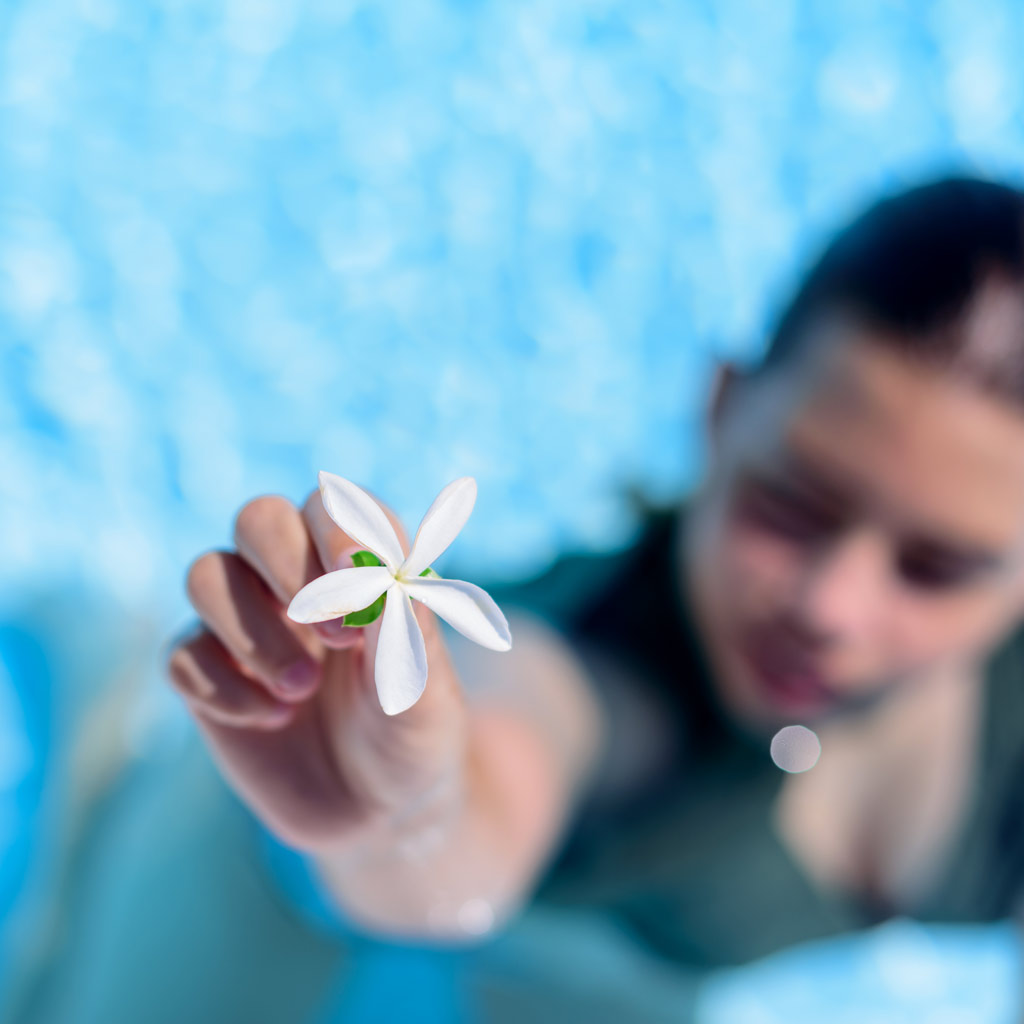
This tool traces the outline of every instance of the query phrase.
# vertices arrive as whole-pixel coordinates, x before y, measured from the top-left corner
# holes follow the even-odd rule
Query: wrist
[[[387,814],[375,830],[366,850],[378,861],[382,858],[413,862],[423,861],[444,848],[456,829],[465,812],[468,787],[466,766],[457,763],[443,773],[435,782],[405,805]]]
[[[497,821],[493,795],[488,789],[487,776],[479,757],[470,757],[460,770],[449,772],[407,805],[381,820],[359,848],[318,855],[315,864],[318,874],[348,919],[371,931],[393,936],[437,939],[459,943],[478,941],[505,918],[509,902],[503,856],[507,842]]]
[[[341,838],[307,851],[337,880],[359,871],[370,864],[376,869],[392,865],[399,868],[404,864],[423,860],[444,847],[465,816],[468,796],[470,791],[469,776],[474,771],[468,738],[462,736],[460,742],[446,742],[450,752],[439,764],[437,759],[426,781],[414,790],[403,784],[404,793],[400,799],[394,789],[386,799],[376,798],[376,806],[365,814],[363,821]],[[387,782],[378,783],[380,789],[388,790]],[[363,788],[370,790],[370,780],[366,780]]]
[[[420,768],[421,785],[414,790],[403,784],[404,793],[400,800],[394,792],[386,801],[380,801],[357,838],[321,852],[322,856],[338,866],[351,867],[370,859],[376,864],[421,859],[444,845],[463,817],[470,788],[469,777],[474,770],[468,738],[461,733],[456,743],[450,738],[444,743],[444,757],[423,757],[422,761],[433,761],[433,769],[428,773]]]

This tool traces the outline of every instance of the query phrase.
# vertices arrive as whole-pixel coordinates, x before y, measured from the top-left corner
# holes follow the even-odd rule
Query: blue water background
[[[629,488],[661,501],[681,496],[701,470],[700,420],[712,357],[753,358],[786,291],[833,228],[875,193],[952,169],[1018,178],[1024,154],[1024,21],[1014,0],[660,3],[595,0],[404,0],[400,2],[228,0],[8,0],[0,13],[0,914],[14,900],[45,841],[38,816],[57,692],[102,686],[124,622],[148,622],[152,656],[139,661],[150,694],[132,743],[149,752],[188,725],[161,678],[156,639],[189,619],[182,574],[199,551],[230,543],[231,517],[250,496],[275,491],[300,502],[325,468],[372,488],[413,527],[441,485],[468,472],[481,488],[473,517],[439,567],[467,577],[531,574],[566,547],[605,548],[626,542],[635,523]],[[102,622],[115,646],[72,648],[52,612],[55,600],[82,633]]]

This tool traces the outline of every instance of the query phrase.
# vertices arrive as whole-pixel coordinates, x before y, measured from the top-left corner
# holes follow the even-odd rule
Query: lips
[[[778,637],[777,633],[762,632],[753,636],[741,649],[745,661],[752,672],[758,685],[775,703],[794,708],[814,708],[837,702],[839,695],[828,686],[823,675],[809,658],[794,648],[792,644]]]

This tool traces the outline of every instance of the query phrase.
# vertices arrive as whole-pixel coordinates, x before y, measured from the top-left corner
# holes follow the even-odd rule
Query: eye
[[[803,495],[780,484],[763,482],[749,482],[742,488],[738,505],[741,516],[779,535],[792,539],[808,539],[823,535],[835,526],[836,520],[834,515]]]
[[[968,583],[975,573],[971,567],[960,562],[925,556],[918,556],[911,553],[899,558],[899,569],[904,579],[912,585],[921,589],[937,590],[948,589]]]

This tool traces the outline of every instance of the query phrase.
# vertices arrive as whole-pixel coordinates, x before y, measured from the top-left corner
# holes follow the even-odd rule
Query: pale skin
[[[818,354],[761,382],[722,369],[709,409],[709,472],[692,500],[679,568],[706,641],[723,701],[739,722],[767,740],[779,725],[802,721],[818,729],[824,752],[814,771],[787,779],[774,811],[778,833],[817,884],[868,893],[910,913],[956,834],[976,750],[979,660],[1024,616],[1024,411],[954,376],[891,351],[876,332],[838,320],[824,326]],[[281,496],[256,497],[237,515],[233,550],[204,553],[188,569],[187,589],[204,629],[171,650],[168,677],[183,696],[225,777],[267,826],[292,846],[310,852],[343,913],[369,931],[463,943],[499,925],[524,904],[582,797],[591,797],[608,748],[622,761],[641,759],[648,735],[615,735],[621,716],[608,714],[573,646],[537,619],[509,610],[513,649],[499,654],[442,633],[432,612],[416,603],[431,670],[422,699],[399,716],[384,715],[372,685],[376,625],[330,638],[319,628],[288,621],[283,610],[302,585],[332,568],[351,541],[329,520],[315,489],[300,509]],[[781,705],[756,680],[735,649],[750,628],[773,628],[824,679],[835,700]],[[305,653],[318,668],[306,687],[287,694],[277,682],[283,668]],[[980,311],[968,329],[999,332],[1003,321]],[[639,700],[640,688],[623,679],[621,700]],[[406,553],[409,536],[391,513]]]

